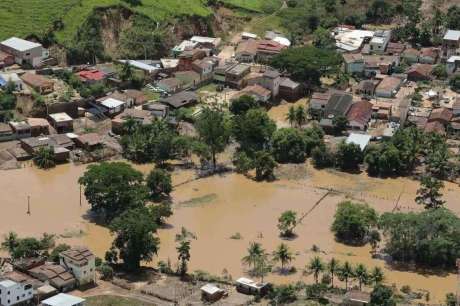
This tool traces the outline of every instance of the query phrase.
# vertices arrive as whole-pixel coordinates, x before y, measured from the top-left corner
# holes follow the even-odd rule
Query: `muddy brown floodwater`
[[[319,198],[325,194],[324,188],[332,188],[337,192],[327,197],[296,228],[297,238],[286,242],[297,255],[293,263],[298,272],[288,276],[271,273],[267,279],[277,283],[285,283],[300,280],[312,280],[311,276],[303,276],[301,272],[314,254],[310,250],[315,243],[320,249],[324,260],[334,257],[340,260],[366,264],[370,268],[377,266],[384,268],[387,284],[410,285],[412,289],[430,290],[432,301],[442,301],[447,292],[456,292],[456,278],[454,274],[441,275],[392,269],[381,260],[371,258],[368,247],[349,247],[335,242],[329,229],[338,202],[348,197],[364,200],[380,212],[394,210],[396,199],[401,195],[398,209],[405,211],[421,209],[413,202],[418,186],[416,182],[406,179],[380,179],[370,178],[365,175],[353,175],[330,171],[318,171],[309,166],[302,166],[296,170],[302,175],[282,175],[279,180],[271,183],[256,183],[238,174],[228,174],[194,181],[190,181],[194,176],[192,171],[174,172],[173,181],[177,186],[173,192],[174,214],[168,221],[168,226],[159,231],[161,245],[157,260],[171,260],[174,266],[177,261],[175,234],[179,232],[182,226],[195,233],[198,239],[192,242],[191,270],[201,269],[220,276],[225,269],[234,279],[246,273],[240,262],[250,242],[259,241],[267,251],[271,252],[283,241],[278,237],[277,219],[283,210],[292,209],[301,214],[309,210]],[[109,247],[112,239],[107,229],[90,223],[86,217],[88,206],[84,198],[80,207],[78,179],[87,167],[68,164],[45,172],[29,166],[21,169],[0,172],[1,200],[0,237],[10,231],[14,231],[21,235],[39,235],[44,232],[55,233],[63,241],[70,244],[86,244],[101,258]],[[447,183],[444,192],[448,207],[460,214],[456,199],[460,190],[456,185]],[[27,196],[30,196],[31,215],[27,215]],[[152,166],[136,167],[146,173]],[[238,240],[229,238],[237,232],[242,238]],[[297,178],[289,181],[288,176]]]

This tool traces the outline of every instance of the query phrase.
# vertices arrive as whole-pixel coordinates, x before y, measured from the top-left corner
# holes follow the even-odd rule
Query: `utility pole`
[[[457,286],[456,301],[457,299],[456,304],[458,306],[460,306],[460,259],[459,257],[456,261],[456,265],[458,270],[457,282]]]
[[[80,206],[82,206],[82,188],[80,183],[79,188],[80,188],[79,197]]]
[[[30,197],[28,194],[27,198],[28,206],[27,214],[30,215],[31,214],[30,207]]]

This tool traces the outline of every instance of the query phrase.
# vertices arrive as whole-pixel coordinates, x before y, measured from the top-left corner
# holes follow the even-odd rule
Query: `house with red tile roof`
[[[355,130],[362,130],[362,131],[366,130],[368,126],[368,122],[370,121],[372,115],[373,109],[373,104],[366,100],[362,100],[353,104],[352,105],[346,116],[348,120],[350,127]]]

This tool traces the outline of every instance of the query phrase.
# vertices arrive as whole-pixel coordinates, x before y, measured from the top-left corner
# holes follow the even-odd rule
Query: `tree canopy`
[[[92,210],[98,213],[103,213],[107,222],[118,216],[126,210],[143,206],[148,194],[147,189],[143,183],[144,178],[142,173],[134,169],[131,165],[121,162],[111,162],[113,163],[102,162],[102,163],[88,166],[87,170],[79,180],[79,184],[83,185],[85,189],[84,193],[90,205]]]
[[[294,80],[305,83],[309,86],[315,86],[320,85],[320,78],[325,75],[334,73],[338,71],[342,62],[342,56],[338,53],[334,51],[323,49],[321,49],[311,46],[299,47],[289,48],[284,50],[272,60],[272,66],[291,75]]]
[[[362,244],[372,228],[377,225],[378,220],[378,216],[375,210],[367,205],[368,204],[354,203],[349,201],[345,201],[338,204],[331,229],[334,233],[337,239],[346,243],[355,244]]]
[[[114,219],[110,225],[110,230],[116,236],[112,244],[114,250],[118,250],[118,258],[122,259],[124,267],[130,271],[135,271],[139,269],[141,261],[151,261],[154,255],[156,255],[159,249],[160,239],[154,235],[157,229],[157,224],[153,220],[154,218],[148,209],[144,207],[130,209],[123,213],[118,217]]]

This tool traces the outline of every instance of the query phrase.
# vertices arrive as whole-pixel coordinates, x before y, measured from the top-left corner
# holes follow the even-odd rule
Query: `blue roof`
[[[2,87],[6,85],[7,83],[7,81],[0,76],[0,87]]]

